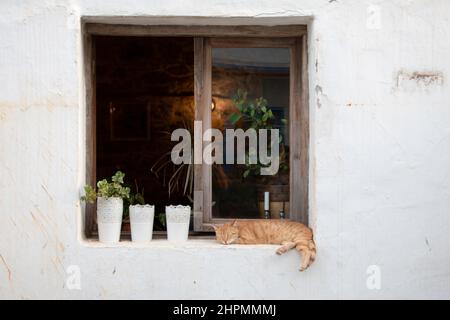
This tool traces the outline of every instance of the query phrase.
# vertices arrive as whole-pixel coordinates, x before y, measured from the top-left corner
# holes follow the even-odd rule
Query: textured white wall
[[[372,298],[450,298],[450,59],[450,2],[445,0],[406,0],[384,1],[337,0],[183,1],[116,0],[30,1],[0,0],[0,298]],[[78,198],[84,175],[84,94],[79,20],[82,15],[101,22],[101,16],[115,16],[117,21],[131,21],[127,16],[141,16],[139,23],[245,23],[250,24],[309,23],[311,138],[311,218],[319,251],[316,263],[305,273],[298,272],[299,258],[295,252],[278,258],[271,246],[223,247],[210,242],[194,241],[183,247],[174,248],[162,241],[138,248],[123,244],[112,249],[81,240],[81,210]],[[381,290],[367,290],[366,271],[369,265],[379,265],[381,272]],[[68,290],[66,268],[77,264],[81,271],[81,290]]]

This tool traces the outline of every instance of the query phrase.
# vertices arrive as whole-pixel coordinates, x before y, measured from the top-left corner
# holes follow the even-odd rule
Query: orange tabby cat
[[[240,221],[236,220],[232,223],[213,226],[216,232],[216,239],[223,244],[278,244],[283,245],[277,249],[276,253],[280,255],[294,248],[301,254],[302,260],[300,271],[303,271],[311,265],[315,258],[316,254],[316,248],[314,243],[312,230],[301,223],[287,220],[275,220],[257,219],[255,220]]]

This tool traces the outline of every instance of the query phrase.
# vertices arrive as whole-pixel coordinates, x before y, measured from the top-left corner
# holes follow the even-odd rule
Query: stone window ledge
[[[147,248],[150,249],[187,249],[210,248],[229,250],[254,250],[254,248],[275,250],[279,246],[275,245],[222,245],[214,239],[190,239],[186,242],[182,243],[172,243],[165,239],[156,239],[144,244],[140,243],[135,243],[129,240],[120,241],[118,244],[109,244],[101,243],[97,240],[86,239],[81,242],[83,246],[93,248],[130,248],[143,249]]]

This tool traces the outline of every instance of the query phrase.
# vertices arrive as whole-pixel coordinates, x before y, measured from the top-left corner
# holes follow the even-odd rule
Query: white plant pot
[[[148,242],[152,240],[153,225],[154,219],[154,205],[132,205],[129,207],[130,219],[131,233],[131,237],[133,242],[142,242],[140,243]]]
[[[122,221],[123,213],[123,199],[114,197],[109,198],[99,197],[97,200],[97,217],[99,240],[100,242],[110,244],[118,243],[120,239]]]
[[[180,205],[176,206],[166,206],[166,219],[168,240],[172,242],[185,242],[188,238],[191,210],[190,206],[185,206]]]

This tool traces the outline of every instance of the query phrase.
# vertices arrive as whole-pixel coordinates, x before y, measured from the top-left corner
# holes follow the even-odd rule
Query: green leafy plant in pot
[[[112,177],[110,181],[104,179],[97,182],[97,189],[89,185],[84,186],[85,195],[81,197],[81,200],[91,204],[97,201],[97,220],[99,237],[99,241],[103,243],[117,243],[120,239],[120,235],[123,216],[123,201],[130,199],[130,188],[124,186],[124,180],[125,174],[118,170]]]

